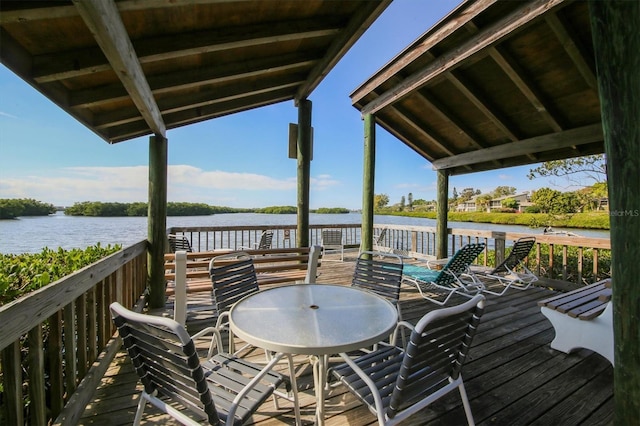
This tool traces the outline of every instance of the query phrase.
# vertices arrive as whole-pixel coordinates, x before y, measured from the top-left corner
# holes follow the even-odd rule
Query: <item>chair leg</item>
[[[469,426],[473,426],[475,425],[470,405],[463,382],[461,380],[459,385],[458,386],[459,392],[460,392],[467,420]]]
[[[144,392],[141,392],[139,401],[133,424],[135,426],[139,426],[142,418],[147,400],[146,396],[146,392],[142,391]]]
[[[296,425],[301,426],[302,424],[300,411],[298,390],[297,383],[292,355],[287,355],[287,358],[289,366],[290,377],[293,396],[294,410],[295,417],[296,421]]]

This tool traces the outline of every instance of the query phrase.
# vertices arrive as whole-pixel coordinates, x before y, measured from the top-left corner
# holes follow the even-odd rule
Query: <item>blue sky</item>
[[[28,198],[63,206],[83,201],[135,202],[147,200],[148,136],[113,145],[109,145],[26,84],[5,67],[0,66],[0,198]],[[296,161],[287,158],[289,122],[297,123],[297,108],[289,101],[168,131],[169,153],[168,201],[200,202],[212,205],[239,207],[262,207],[276,205],[296,205]],[[459,0],[395,0],[343,58],[311,95],[314,133],[314,158],[311,164],[311,208],[328,207],[360,208],[362,200],[363,151],[363,124],[359,112],[351,106],[349,94],[375,72],[455,7]],[[392,205],[411,192],[414,199],[436,199],[436,174],[429,163],[382,128],[377,127],[377,140],[375,193],[388,195]],[[450,191],[472,187],[485,193],[504,185],[516,187],[519,192],[551,185],[543,179],[529,180],[526,176],[530,166],[451,177]]]

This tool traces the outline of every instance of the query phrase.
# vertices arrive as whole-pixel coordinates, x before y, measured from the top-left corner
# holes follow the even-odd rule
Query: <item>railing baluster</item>
[[[43,340],[42,325],[39,324],[28,332],[28,337],[29,347],[28,364],[29,368],[28,373],[29,381],[30,411],[30,424],[37,425],[43,425],[47,424],[46,396],[45,389],[44,353]]]
[[[87,334],[88,326],[87,328],[86,292],[76,300],[76,310],[77,332],[77,361],[78,377],[84,377],[88,369],[89,364],[88,361],[88,347]]]
[[[3,404],[5,408],[5,415],[7,416],[8,424],[23,425],[24,423],[22,380],[21,355],[20,350],[20,342],[19,340],[7,346],[2,352],[3,380],[4,390],[3,395]]]
[[[76,380],[77,376],[76,339],[75,302],[72,302],[63,308],[63,319],[64,323],[63,327],[64,335],[64,348],[65,370],[64,368],[66,396],[65,402],[75,390],[77,385]]]
[[[583,248],[579,246],[578,251],[578,277],[577,279],[578,283],[582,283],[583,267]]]
[[[49,322],[50,326],[47,349],[47,355],[49,366],[49,374],[51,398],[51,409],[53,418],[57,417],[64,407],[64,377],[62,357],[62,311],[58,311],[51,316]]]

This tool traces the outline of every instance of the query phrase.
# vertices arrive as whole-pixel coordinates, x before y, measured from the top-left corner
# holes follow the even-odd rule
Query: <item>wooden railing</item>
[[[118,349],[120,341],[113,339],[114,329],[108,306],[115,300],[130,308],[139,303],[145,291],[147,278],[146,240],[115,253],[95,263],[0,308],[0,348],[2,352],[0,368],[4,387],[0,423],[10,425],[76,424],[77,420]],[[26,396],[22,390],[28,389]]]
[[[272,230],[274,234],[272,242],[272,248],[284,248],[295,247],[297,239],[297,225],[261,225],[259,226],[226,226],[204,227],[173,227],[168,229],[168,234],[183,235],[190,241],[194,251],[209,251],[221,249],[239,250],[243,247],[253,247],[253,244],[259,242],[262,232],[266,230]],[[330,225],[310,225],[310,245],[320,245],[321,239],[321,230],[326,229],[342,229],[346,247],[358,247],[360,243],[361,224],[332,224]]]
[[[529,266],[540,276],[552,279],[559,279],[577,284],[593,283],[611,276],[610,265],[610,240],[606,238],[571,237],[533,233],[499,232],[468,229],[449,228],[448,256],[452,254],[464,245],[473,242],[484,242],[486,246],[485,253],[479,260],[486,266],[493,266],[504,258],[505,250],[518,239],[525,236],[536,236],[535,250],[529,257]],[[435,256],[435,245],[436,227],[416,227],[400,225],[375,225],[374,232],[379,232],[384,228],[388,228],[382,244],[393,250],[428,256]]]
[[[480,260],[485,266],[495,266],[496,260],[503,260],[506,249],[522,236],[533,235],[537,241],[535,252],[529,258],[529,265],[540,276],[582,284],[595,282],[610,276],[610,240],[599,238],[567,237],[552,235],[489,231],[453,228],[448,230],[449,236],[448,255],[452,254],[466,243],[483,241],[488,247]],[[266,225],[261,226],[205,227],[174,227],[169,229],[169,233],[183,235],[189,239],[195,251],[206,251],[218,249],[229,249],[238,250],[242,247],[251,247],[253,243],[258,241],[262,232],[267,229],[274,230],[273,248],[282,248],[296,246],[296,225]],[[435,256],[436,227],[378,224],[373,227],[375,235],[387,227],[387,232],[381,244],[390,250],[409,254],[431,257]],[[310,243],[319,245],[321,241],[321,230],[326,229],[342,229],[347,247],[360,247],[361,224],[326,224],[310,226]]]

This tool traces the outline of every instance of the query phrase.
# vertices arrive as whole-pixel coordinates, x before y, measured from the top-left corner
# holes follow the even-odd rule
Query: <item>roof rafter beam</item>
[[[310,72],[307,81],[300,86],[294,98],[296,104],[302,99],[307,98],[310,94],[367,29],[389,5],[392,0],[376,0],[364,2],[358,7],[358,11],[351,18],[348,24],[334,40],[326,51],[325,55]]]
[[[164,97],[158,100],[158,105],[164,115],[190,109],[200,108],[206,106],[279,90],[287,88],[295,87],[304,81],[305,74],[287,75],[276,79],[267,79],[257,82],[251,86],[251,90],[247,90],[246,83],[226,84],[222,87],[213,89],[202,90],[194,97],[193,95],[171,96]],[[141,120],[139,114],[132,108],[120,108],[114,111],[94,115],[94,125],[98,128],[105,128]]]
[[[23,1],[19,6],[25,6],[11,10],[4,8],[0,14],[0,24],[15,23],[28,21],[33,22],[33,21],[72,17],[78,14],[77,9],[72,5],[66,5],[54,7],[47,5],[44,7],[40,6],[36,2]],[[158,8],[175,7],[203,3],[212,3],[239,2],[242,0],[142,0],[120,0],[118,3],[118,9],[122,11],[129,11],[142,10],[152,8]],[[36,5],[36,7],[31,6]]]
[[[310,67],[315,62],[313,58],[309,56],[294,55],[290,55],[253,60],[240,63],[215,66],[189,71],[182,71],[153,76],[149,78],[148,82],[154,94],[167,93],[176,90],[181,90],[208,84],[227,82],[250,77],[259,77],[281,72]],[[81,90],[71,93],[69,105],[76,107],[96,106],[102,103],[127,99],[127,93],[119,84],[113,84],[90,89]]]
[[[549,134],[485,149],[461,154],[451,157],[440,159],[432,162],[433,170],[439,170],[448,169],[467,165],[471,165],[496,160],[505,159],[537,152],[542,152],[581,145],[595,142],[602,141],[604,137],[601,123],[598,123],[561,132]]]
[[[506,119],[493,107],[489,103],[485,96],[479,94],[472,84],[464,78],[461,74],[454,71],[455,72],[448,73],[447,78],[469,101],[498,127],[510,140],[514,141],[519,139],[514,129],[508,124]]]
[[[154,134],[166,138],[166,127],[143,71],[134,50],[117,8],[113,0],[73,0],[81,16],[97,41],[118,77],[122,82],[145,121]]]
[[[269,44],[269,43],[327,37],[337,34],[339,30],[337,22],[327,26],[319,25],[315,20],[299,20],[279,24],[259,25],[237,28],[159,37],[132,41],[140,63],[144,64],[196,54],[209,53]],[[98,48],[88,48],[78,52],[59,52],[37,56],[34,60],[38,74],[33,76],[36,82],[43,83],[91,74],[96,72],[109,71],[111,67]]]
[[[566,25],[556,14],[549,14],[545,19],[547,23],[553,31],[558,39],[589,87],[593,89],[597,90],[598,86],[596,74],[594,70],[590,64],[595,63],[594,61],[587,61],[584,54],[585,50],[571,35],[571,32],[567,30]]]
[[[168,122],[172,123],[171,128],[176,128],[188,124],[204,121],[210,119],[277,103],[291,99],[292,98],[289,88],[279,91],[250,96],[246,99],[237,99],[219,104],[193,109],[168,114]],[[148,134],[148,128],[138,121],[114,127],[109,129],[109,133],[119,136],[116,138],[110,138],[112,142],[119,142]]]
[[[421,126],[417,125],[415,118],[409,116],[409,114],[396,105],[392,105],[388,109],[393,112],[416,132],[426,139],[432,144],[450,156],[455,154],[439,141],[432,133]],[[394,126],[390,125],[381,117],[375,114],[374,119],[388,131],[413,149],[418,153],[422,152],[426,155],[425,158],[429,161],[434,161],[433,157],[428,155],[409,138],[397,131]]]
[[[559,132],[563,130],[563,127],[551,112],[553,109],[537,89],[531,80],[525,77],[519,65],[505,52],[496,48],[491,48],[490,53],[491,57],[516,86],[527,99],[541,115],[554,131]]]
[[[363,107],[361,111],[362,114],[372,114],[394,102],[422,86],[436,76],[453,69],[475,54],[495,44],[510,34],[515,30],[529,23],[566,0],[535,0],[526,3],[498,21],[484,29],[465,42],[442,55],[422,70],[410,75],[399,84],[386,91],[382,95]]]
[[[466,128],[466,127],[458,118],[454,117],[452,112],[438,101],[422,92],[418,91],[414,95],[422,102],[426,104],[426,106],[432,110],[433,115],[438,116],[443,121],[456,128],[458,133],[464,135],[469,140],[470,144],[476,148],[486,148],[476,140],[479,139],[474,135],[472,131]],[[399,80],[398,76],[391,78]],[[449,155],[454,155],[453,152],[448,152]],[[438,143],[438,144],[442,149],[442,144]],[[398,107],[394,109],[398,112]]]
[[[449,20],[443,19],[440,23],[424,34],[411,46],[407,48],[369,80],[355,90],[350,96],[354,105],[369,93],[373,91],[399,72],[406,66],[429,51],[434,45],[455,32],[460,26],[470,21],[487,8],[498,0],[481,0],[473,2],[468,5],[463,4],[459,7],[465,7],[464,13],[454,20]]]

